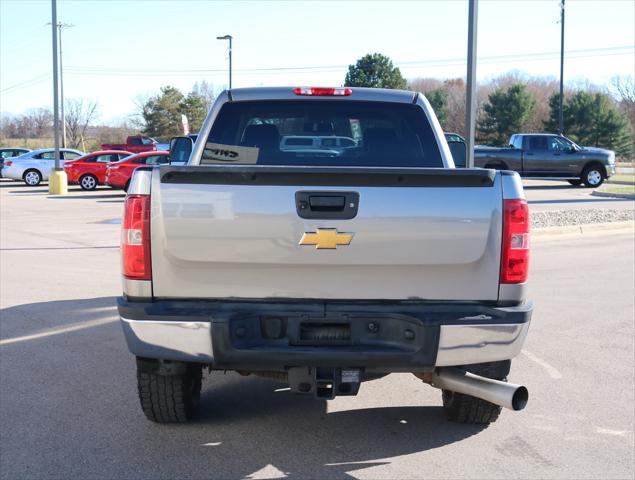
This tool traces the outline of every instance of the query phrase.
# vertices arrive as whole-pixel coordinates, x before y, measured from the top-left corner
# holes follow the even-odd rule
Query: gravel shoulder
[[[599,209],[572,209],[568,210],[556,210],[533,212],[531,214],[532,228],[536,229],[561,226],[569,226],[610,223],[619,222],[626,222],[635,220],[635,210]]]

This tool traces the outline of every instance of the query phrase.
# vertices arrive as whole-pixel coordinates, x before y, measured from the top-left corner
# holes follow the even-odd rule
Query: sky
[[[390,57],[408,80],[420,77],[450,78],[466,76],[468,0],[372,1],[206,1],[58,0],[58,21],[73,25],[63,30],[64,97],[97,100],[100,122],[116,125],[134,113],[136,101],[157,94],[161,86],[172,85],[188,93],[195,82],[205,80],[220,91],[228,85],[227,41],[216,40],[216,36],[233,35],[233,87],[286,85],[333,86],[342,85],[348,66],[367,53],[379,52]],[[477,79],[482,82],[509,71],[555,78],[559,77],[560,15],[559,0],[480,0],[478,6],[478,50]],[[20,114],[31,108],[52,106],[52,53],[50,0],[0,0],[0,113]],[[565,82],[607,84],[614,75],[635,75],[635,0],[566,0]]]

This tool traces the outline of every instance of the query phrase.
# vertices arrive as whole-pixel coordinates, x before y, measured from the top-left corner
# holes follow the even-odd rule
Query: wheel
[[[501,411],[502,407],[478,398],[463,394],[457,393],[447,390],[442,390],[443,405],[447,418],[451,421],[459,423],[474,424],[489,424],[495,422],[498,418]],[[510,369],[511,361],[507,360],[505,361],[468,365],[461,367],[466,371],[478,375],[498,380],[505,381]]]
[[[596,165],[592,165],[585,168],[582,175],[581,180],[587,188],[596,188],[603,184],[604,178],[604,172],[602,168]]]
[[[159,423],[181,423],[189,421],[194,415],[198,407],[200,398],[202,374],[201,365],[197,364],[177,362],[167,364],[166,365],[176,367],[171,371],[156,367],[163,364],[151,360],[137,359],[137,370],[138,392],[142,411],[149,420]]]
[[[36,186],[40,184],[42,180],[42,176],[40,172],[38,170],[30,169],[32,170],[28,170],[24,173],[23,178],[25,182],[28,186]]]
[[[572,185],[573,186],[579,186],[583,183],[582,182],[581,180],[568,180],[568,183]]]
[[[88,174],[81,176],[79,181],[80,187],[84,190],[94,190],[98,184],[97,178],[94,175]]]

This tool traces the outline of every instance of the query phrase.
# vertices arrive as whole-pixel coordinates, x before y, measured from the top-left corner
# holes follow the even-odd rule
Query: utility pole
[[[469,0],[468,31],[467,73],[466,84],[466,124],[465,128],[466,132],[466,168],[474,168],[474,155],[475,133],[476,111],[476,69],[477,47],[477,24],[478,0]]]
[[[561,28],[561,43],[560,66],[560,80],[559,103],[559,134],[564,135],[563,103],[564,90],[563,88],[564,76],[563,78],[564,64],[564,43],[565,21],[565,0],[561,0],[560,3],[561,14],[560,18]]]
[[[58,97],[59,93],[58,84],[58,46],[57,15],[56,0],[51,0],[52,12],[51,30],[52,32],[53,68],[53,101],[54,145],[55,151],[54,155],[55,163],[54,169],[49,176],[49,194],[67,194],[67,179],[64,171],[60,166],[60,143],[59,120],[59,108]]]
[[[62,132],[62,148],[66,148],[66,130],[64,104],[63,70],[62,51],[63,53],[62,42],[62,28],[70,28],[74,26],[73,24],[70,24],[58,22],[56,25],[59,31],[58,39],[59,43],[59,69],[60,91],[60,112]],[[46,25],[53,25],[50,22]]]
[[[229,88],[231,91],[232,85],[232,43],[233,37],[230,35],[223,35],[225,36],[221,36],[217,37],[217,40],[228,40],[229,42]]]
[[[62,54],[63,50],[62,45],[62,28],[70,28],[74,26],[74,25],[61,22],[57,24],[59,31],[59,59],[60,81],[60,108],[62,128],[62,144],[63,148],[66,148],[66,133],[64,97],[63,74],[63,65]]]

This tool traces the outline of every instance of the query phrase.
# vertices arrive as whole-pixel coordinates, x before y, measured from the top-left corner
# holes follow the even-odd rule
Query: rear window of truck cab
[[[200,164],[240,164],[314,166],[414,167],[443,167],[440,151],[431,127],[422,108],[417,105],[385,102],[314,100],[279,100],[275,101],[257,101],[229,102],[223,105],[214,122],[206,143]]]

